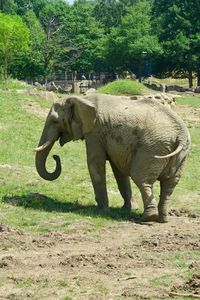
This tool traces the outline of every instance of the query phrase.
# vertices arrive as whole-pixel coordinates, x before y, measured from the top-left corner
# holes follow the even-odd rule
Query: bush
[[[142,95],[146,93],[149,93],[148,89],[142,84],[136,81],[125,79],[121,80],[117,80],[110,83],[98,89],[98,91],[99,93],[117,95]]]

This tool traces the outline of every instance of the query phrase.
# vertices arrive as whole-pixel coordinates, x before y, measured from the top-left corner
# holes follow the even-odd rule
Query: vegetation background
[[[10,75],[15,78],[27,80],[31,82],[38,81],[44,81],[52,77],[54,73],[58,74],[68,71],[78,71],[88,75],[88,73],[132,71],[139,77],[152,74],[163,77],[173,75],[187,77],[189,81],[189,86],[192,87],[193,73],[198,77],[197,85],[200,86],[200,2],[196,0],[191,1],[169,0],[76,0],[72,3],[62,0],[0,0],[0,62],[2,76],[6,77]]]

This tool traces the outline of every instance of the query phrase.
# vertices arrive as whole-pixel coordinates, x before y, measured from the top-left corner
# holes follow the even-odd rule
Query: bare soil
[[[0,230],[0,299],[66,299],[103,299],[166,299],[171,291],[186,291],[195,294],[200,294],[200,260],[193,259],[191,252],[200,250],[200,218],[194,218],[171,216],[168,224],[151,223],[143,225],[132,222],[123,222],[117,225],[96,230],[92,230],[90,226],[82,231],[81,224],[77,224],[74,233],[66,233],[56,232],[41,234],[30,234],[1,225]],[[189,280],[185,279],[185,269],[190,270],[195,274]],[[185,264],[185,268],[181,269],[180,264]]]

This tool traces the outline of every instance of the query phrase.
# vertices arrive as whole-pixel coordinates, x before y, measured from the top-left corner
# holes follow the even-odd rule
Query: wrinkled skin
[[[190,146],[190,137],[187,128],[179,117],[171,110],[156,101],[148,100],[132,101],[125,97],[120,97],[105,95],[91,94],[84,97],[68,97],[59,102],[54,103],[47,117],[43,132],[38,146],[36,149],[36,167],[40,176],[47,180],[55,180],[61,174],[61,166],[59,156],[54,156],[56,163],[56,168],[53,173],[49,173],[45,166],[48,155],[55,141],[59,140],[61,146],[70,141],[74,141],[80,139],[84,139],[86,146],[88,167],[95,194],[96,201],[100,209],[104,210],[108,210],[108,198],[106,186],[105,164],[107,160],[110,162],[120,192],[124,200],[124,208],[131,209],[134,205],[129,177],[133,180],[140,190],[144,206],[144,212],[142,217],[142,221],[152,221],[157,220],[161,222],[167,222],[167,206],[170,197],[174,189],[180,178],[182,167],[189,152]],[[160,198],[158,206],[154,198],[152,189],[153,185],[156,180],[160,180]]]

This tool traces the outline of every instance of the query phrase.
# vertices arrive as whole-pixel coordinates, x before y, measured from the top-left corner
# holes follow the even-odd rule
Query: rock
[[[94,88],[89,88],[88,90],[84,92],[84,96],[85,95],[91,94],[96,92],[96,89]]]
[[[8,227],[6,225],[2,224],[0,224],[0,234],[2,232],[6,232],[10,231]]]
[[[196,93],[200,93],[200,86],[197,86],[194,91]]]

